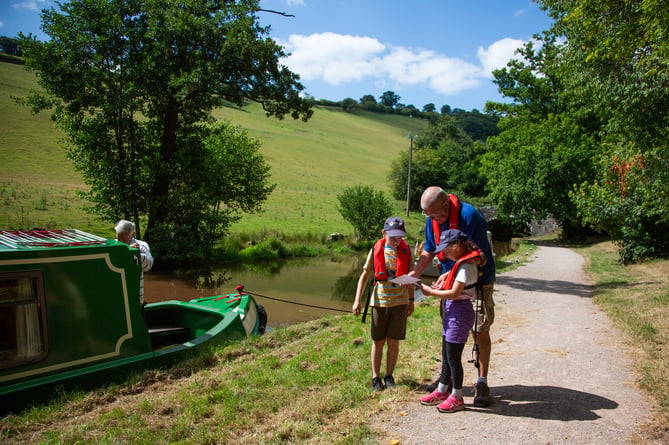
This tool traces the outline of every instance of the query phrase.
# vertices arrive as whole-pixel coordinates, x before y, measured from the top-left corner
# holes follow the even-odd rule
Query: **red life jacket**
[[[375,275],[375,279],[378,281],[388,280],[388,275],[386,269],[384,252],[385,242],[385,238],[382,238],[375,243],[373,250],[373,259]],[[410,251],[408,246],[404,240],[401,240],[397,248],[397,253],[396,276],[401,276],[409,273]]]
[[[451,289],[454,283],[457,272],[457,270],[462,263],[468,262],[472,262],[477,259],[481,258],[481,250],[474,250],[467,253],[458,259],[450,270],[441,288],[447,290]]]
[[[459,218],[461,205],[459,200],[455,194],[448,194],[449,202],[449,213],[448,222],[449,224],[448,229],[454,229],[459,230]],[[438,246],[440,242],[440,237],[442,229],[440,224],[435,219],[431,219],[435,245]],[[443,262],[447,259],[443,251],[437,254],[438,259]]]

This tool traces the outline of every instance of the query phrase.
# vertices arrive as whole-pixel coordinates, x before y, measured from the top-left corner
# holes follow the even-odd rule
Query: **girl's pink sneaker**
[[[460,399],[455,396],[451,394],[444,402],[437,405],[438,411],[444,413],[451,413],[459,411],[465,408],[463,399]]]
[[[420,398],[420,402],[422,405],[433,406],[445,401],[449,398],[449,394],[441,394],[436,388],[431,394],[424,396]]]

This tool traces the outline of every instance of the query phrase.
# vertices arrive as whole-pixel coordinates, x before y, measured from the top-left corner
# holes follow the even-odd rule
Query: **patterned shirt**
[[[370,306],[375,307],[391,307],[409,304],[409,289],[393,283],[389,281],[376,281],[370,302]],[[390,274],[390,271],[396,271],[397,257],[397,250],[385,244],[384,249],[384,256],[386,269]],[[372,277],[374,276],[373,257],[373,247],[368,254],[363,270],[370,272]],[[410,258],[409,266],[409,270],[413,270],[413,258]]]

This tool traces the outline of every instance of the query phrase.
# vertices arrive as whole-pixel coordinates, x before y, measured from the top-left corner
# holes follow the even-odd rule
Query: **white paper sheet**
[[[407,275],[404,275],[388,280],[396,284],[403,285],[416,284],[420,282],[420,279],[418,278]]]

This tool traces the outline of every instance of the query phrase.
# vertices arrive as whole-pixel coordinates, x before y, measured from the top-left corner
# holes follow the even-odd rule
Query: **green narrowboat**
[[[100,237],[74,229],[45,231],[0,231],[0,405],[5,412],[20,409],[33,401],[47,398],[59,387],[88,387],[125,376],[132,371],[172,364],[202,345],[215,345],[242,339],[250,335],[264,332],[266,321],[264,309],[239,287],[237,293],[185,301],[165,301],[141,306],[139,296],[140,276],[139,251],[115,240]]]

